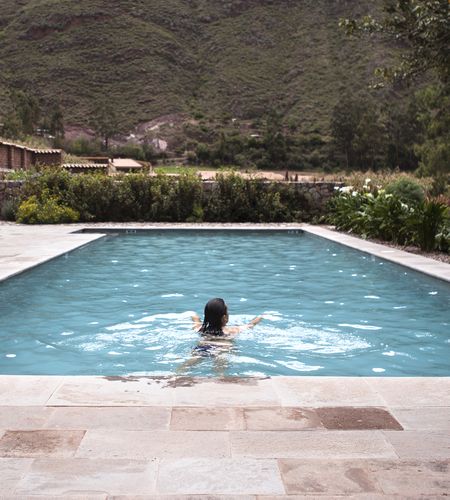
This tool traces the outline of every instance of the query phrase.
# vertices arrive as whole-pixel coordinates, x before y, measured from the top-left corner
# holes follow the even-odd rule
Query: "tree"
[[[406,103],[395,101],[386,107],[385,116],[387,142],[386,161],[389,167],[410,170],[416,169],[418,165],[418,158],[414,150],[415,145],[420,139],[423,127],[418,118],[418,106],[416,98],[412,97]]]
[[[266,129],[264,139],[265,146],[271,167],[280,168],[287,158],[287,146],[285,137],[283,133],[282,122],[282,115],[275,110],[271,110],[268,114],[266,120]]]
[[[349,35],[378,34],[397,44],[401,49],[401,59],[398,65],[390,67],[378,68],[376,73],[384,79],[392,82],[412,79],[429,72],[436,72],[441,82],[448,83],[450,74],[450,25],[448,0],[385,0],[382,19],[376,19],[371,16],[366,16],[359,20],[351,19],[341,19],[340,26],[344,28]]]
[[[65,134],[64,126],[63,113],[58,103],[54,108],[51,114],[49,126],[49,133],[57,139],[63,139]]]
[[[376,69],[376,74],[382,77],[382,81],[393,83],[401,81],[411,81],[420,76],[427,74],[438,78],[438,83],[418,93],[422,108],[418,113],[416,122],[423,127],[422,142],[414,148],[420,159],[420,173],[441,176],[448,175],[450,168],[450,137],[449,133],[450,115],[450,23],[448,0],[386,0],[382,19],[376,20],[371,15],[358,20],[344,19],[339,22],[349,35],[379,34],[398,44],[401,50],[400,63],[396,66]]]
[[[333,140],[334,150],[339,154],[343,155],[346,167],[348,169],[354,166],[356,157],[354,146],[354,141],[357,133],[360,120],[363,113],[363,109],[360,103],[353,100],[348,96],[344,96],[335,106],[332,113],[331,124],[331,133]]]
[[[91,125],[98,136],[102,138],[104,149],[108,152],[110,139],[120,132],[120,123],[119,118],[112,104],[108,102],[101,102],[95,109],[92,116]]]
[[[16,139],[20,137],[22,133],[22,124],[18,116],[15,112],[9,112],[5,117],[3,123],[2,130],[2,134],[5,138]]]
[[[444,177],[450,173],[450,94],[448,86],[446,89],[438,86],[430,86],[418,93],[419,107],[419,122],[423,125],[424,135],[422,143],[416,146],[416,151],[421,158],[419,173],[426,175],[432,175],[436,177]]]
[[[16,91],[12,93],[12,100],[15,111],[21,123],[22,134],[31,135],[35,132],[35,129],[38,124],[41,112],[38,99],[34,96],[30,95],[23,91]]]

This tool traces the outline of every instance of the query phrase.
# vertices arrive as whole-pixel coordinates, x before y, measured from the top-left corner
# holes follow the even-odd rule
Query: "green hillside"
[[[226,116],[254,119],[264,115],[271,108],[280,108],[286,123],[296,123],[305,131],[317,130],[324,134],[329,126],[330,110],[345,91],[354,94],[366,88],[374,67],[385,59],[386,48],[374,42],[348,40],[338,27],[339,17],[363,15],[366,3],[355,0],[121,0],[114,2],[107,0],[3,0],[0,15],[0,116],[8,107],[7,88],[20,88],[40,98],[44,107],[59,101],[63,109],[66,123],[86,124],[98,103],[107,102],[114,106],[126,128],[171,113],[203,114],[210,120],[221,120]]]

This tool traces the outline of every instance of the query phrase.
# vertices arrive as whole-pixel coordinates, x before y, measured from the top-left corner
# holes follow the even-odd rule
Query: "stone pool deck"
[[[203,378],[12,376],[0,376],[0,499],[57,498],[98,499],[213,499],[390,498],[433,498],[450,495],[450,378],[326,377],[295,377],[207,379]],[[136,229],[171,228],[175,225],[124,224],[37,226],[23,226],[2,223],[0,227],[0,281],[101,237],[92,233],[72,234],[74,230],[99,227]],[[302,229],[440,278],[450,282],[450,265],[371,243],[315,226],[277,224],[255,226],[259,229]],[[182,228],[256,228],[251,224],[227,225],[176,225]]]
[[[0,381],[0,498],[135,498],[281,499],[320,498],[436,498],[450,493],[450,378],[388,378],[274,377],[270,379],[213,379],[130,377],[85,377],[1,376]]]

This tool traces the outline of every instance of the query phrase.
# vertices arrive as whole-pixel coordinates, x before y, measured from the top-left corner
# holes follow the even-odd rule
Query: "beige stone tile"
[[[49,400],[48,405],[53,406],[164,406],[173,406],[174,398],[174,389],[167,386],[167,380],[148,377],[68,377]]]
[[[337,495],[326,495],[322,494],[314,495],[309,494],[305,495],[288,495],[266,496],[258,496],[256,500],[339,500],[347,499],[358,500],[418,500],[418,497],[412,498],[395,495],[388,495],[381,493],[358,493],[360,494]],[[429,497],[420,496],[421,499]]]
[[[89,430],[75,455],[79,458],[117,458],[140,459],[179,457],[200,457],[221,458],[230,456],[229,436],[227,432],[205,431],[115,431]]]
[[[65,407],[56,407],[50,409],[52,413],[49,417],[45,427],[53,429],[100,429],[123,430],[167,430],[169,427],[171,409],[162,407]]]
[[[294,408],[245,408],[244,413],[246,428],[248,430],[296,430],[318,428],[323,428],[319,418],[315,411],[310,409]]]
[[[32,406],[45,405],[50,397],[64,379],[62,377],[42,376],[16,376],[2,375],[0,378],[0,405],[7,406]]]
[[[272,379],[241,378],[233,377],[223,379],[188,379],[185,383],[177,385],[175,389],[175,406],[231,406],[235,407],[250,406],[277,406],[280,401],[273,388],[273,383]]]
[[[445,431],[405,431],[401,432],[389,431],[382,431],[386,438],[393,447],[398,456],[402,459],[412,459],[437,460],[450,459],[450,434]]]
[[[375,377],[366,379],[371,388],[376,391],[389,407],[425,407],[429,406],[436,407],[450,407],[450,377],[415,377],[381,378]]]
[[[257,495],[217,495],[213,494],[197,495],[162,495],[156,494],[158,495],[150,495],[152,496],[144,495],[131,496],[127,495],[113,496],[108,496],[108,500],[257,500]]]
[[[172,409],[172,413],[170,425],[170,430],[244,430],[244,410],[241,408],[221,408],[223,407],[209,408],[205,407],[199,408],[177,407]]]
[[[68,457],[74,454],[84,436],[84,431],[60,430],[34,430],[16,431],[12,430],[6,432],[0,440],[0,456],[5,457],[40,457],[44,456],[57,457]]]
[[[45,424],[50,416],[52,409],[42,406],[0,406],[0,428],[11,430],[26,430],[37,429],[45,427]]]
[[[38,459],[33,462],[30,470],[19,483],[15,493],[20,496],[25,495],[40,495],[44,496],[51,495],[97,495],[104,494],[117,495],[152,494],[155,490],[157,470],[157,461],[132,461],[120,459],[114,460],[107,459],[103,460],[76,459],[72,458],[56,460],[48,459]]]
[[[395,461],[379,461],[370,463],[369,468],[371,475],[375,477],[383,492],[387,494],[393,494],[405,496],[409,495],[413,496],[420,495],[447,495],[450,491],[450,461],[434,461],[430,462],[418,461],[403,462]]]
[[[20,496],[14,495],[0,496],[1,500],[64,500],[108,500],[108,495],[104,494],[96,495],[98,494],[88,495],[82,495],[21,495]]]
[[[3,496],[14,492],[17,484],[30,467],[32,462],[32,458],[0,458],[0,497],[3,500]]]
[[[361,458],[397,458],[392,447],[380,431],[350,431],[305,430],[301,431],[255,431],[249,432],[231,431],[230,436],[232,457],[277,458],[327,458],[331,459],[338,458],[346,459]]]
[[[177,460],[162,460],[160,464],[157,487],[159,493],[176,494],[234,494],[238,495],[247,494],[283,494],[284,490],[277,464],[275,460],[223,459],[202,459],[184,458]]]
[[[278,461],[283,481],[288,494],[319,495],[325,494],[330,495],[346,495],[364,493],[382,493],[375,478],[369,471],[368,466],[368,462],[364,460],[340,460],[336,461],[322,460],[311,460],[287,459]]]
[[[329,407],[334,406],[385,406],[383,401],[367,383],[366,379],[351,377],[273,377],[273,383],[276,391],[279,395],[282,406],[318,407],[325,406]]]
[[[405,430],[435,430],[433,431],[445,430],[450,431],[450,407],[425,407],[421,408],[391,408],[391,412],[400,423]]]

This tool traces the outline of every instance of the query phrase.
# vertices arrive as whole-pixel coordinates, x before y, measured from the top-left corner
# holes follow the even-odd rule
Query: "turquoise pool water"
[[[294,232],[238,231],[159,231],[134,235],[109,235],[98,241],[0,284],[0,374],[103,374],[112,375],[135,374],[165,375],[177,372],[201,376],[233,375],[450,376],[450,285],[312,235]],[[198,338],[190,319],[193,310],[201,315],[208,299],[219,296],[229,304],[230,324],[242,324],[259,314],[265,318],[256,328],[241,333],[233,344],[218,355],[200,358],[190,367],[182,364],[191,357]]]

